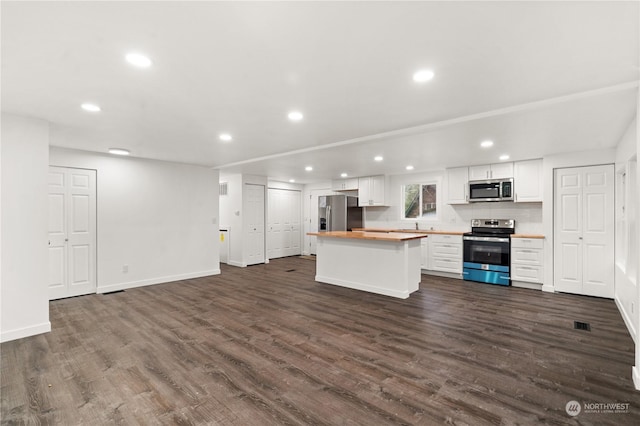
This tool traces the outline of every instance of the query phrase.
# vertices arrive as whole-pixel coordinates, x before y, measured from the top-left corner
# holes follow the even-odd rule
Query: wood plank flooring
[[[222,267],[222,275],[140,288],[107,295],[92,295],[50,302],[52,333],[1,344],[1,424],[100,425],[104,424],[319,425],[465,424],[472,425],[556,424],[640,425],[640,392],[634,391],[630,373],[634,362],[634,347],[613,301],[475,283],[423,275],[420,290],[405,301],[314,282],[315,261],[289,257],[247,268]],[[627,413],[586,413],[584,403],[613,403],[630,403]],[[571,399],[583,403],[583,412],[570,418],[564,408]],[[573,330],[573,321],[590,322],[592,331]]]

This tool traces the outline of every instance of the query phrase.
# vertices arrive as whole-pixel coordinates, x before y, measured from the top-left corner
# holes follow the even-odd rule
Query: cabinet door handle
[[[501,279],[505,279],[509,280],[511,279],[510,276],[500,276]]]

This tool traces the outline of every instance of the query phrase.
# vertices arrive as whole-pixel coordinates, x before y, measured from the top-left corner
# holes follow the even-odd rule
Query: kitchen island
[[[316,281],[399,298],[408,298],[411,293],[418,290],[421,277],[420,257],[421,253],[420,239],[428,236],[424,234],[411,233],[360,232],[339,231],[317,232],[307,234],[317,237],[316,256]]]

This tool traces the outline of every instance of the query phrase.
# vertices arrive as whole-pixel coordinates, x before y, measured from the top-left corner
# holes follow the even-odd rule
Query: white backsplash
[[[542,203],[486,202],[488,203],[475,203],[464,205],[439,205],[439,219],[435,221],[417,220],[420,229],[427,229],[451,231],[470,231],[470,223],[472,219],[488,218],[493,219],[516,219],[516,233],[543,234],[542,215]],[[389,207],[373,207],[365,208],[365,227],[394,228],[414,228],[416,220],[401,220],[398,205]]]

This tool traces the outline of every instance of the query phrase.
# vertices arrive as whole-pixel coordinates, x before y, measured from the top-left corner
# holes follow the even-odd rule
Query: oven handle
[[[489,237],[464,236],[463,235],[463,240],[471,241],[475,241],[496,242],[509,242],[510,240],[509,238]]]

